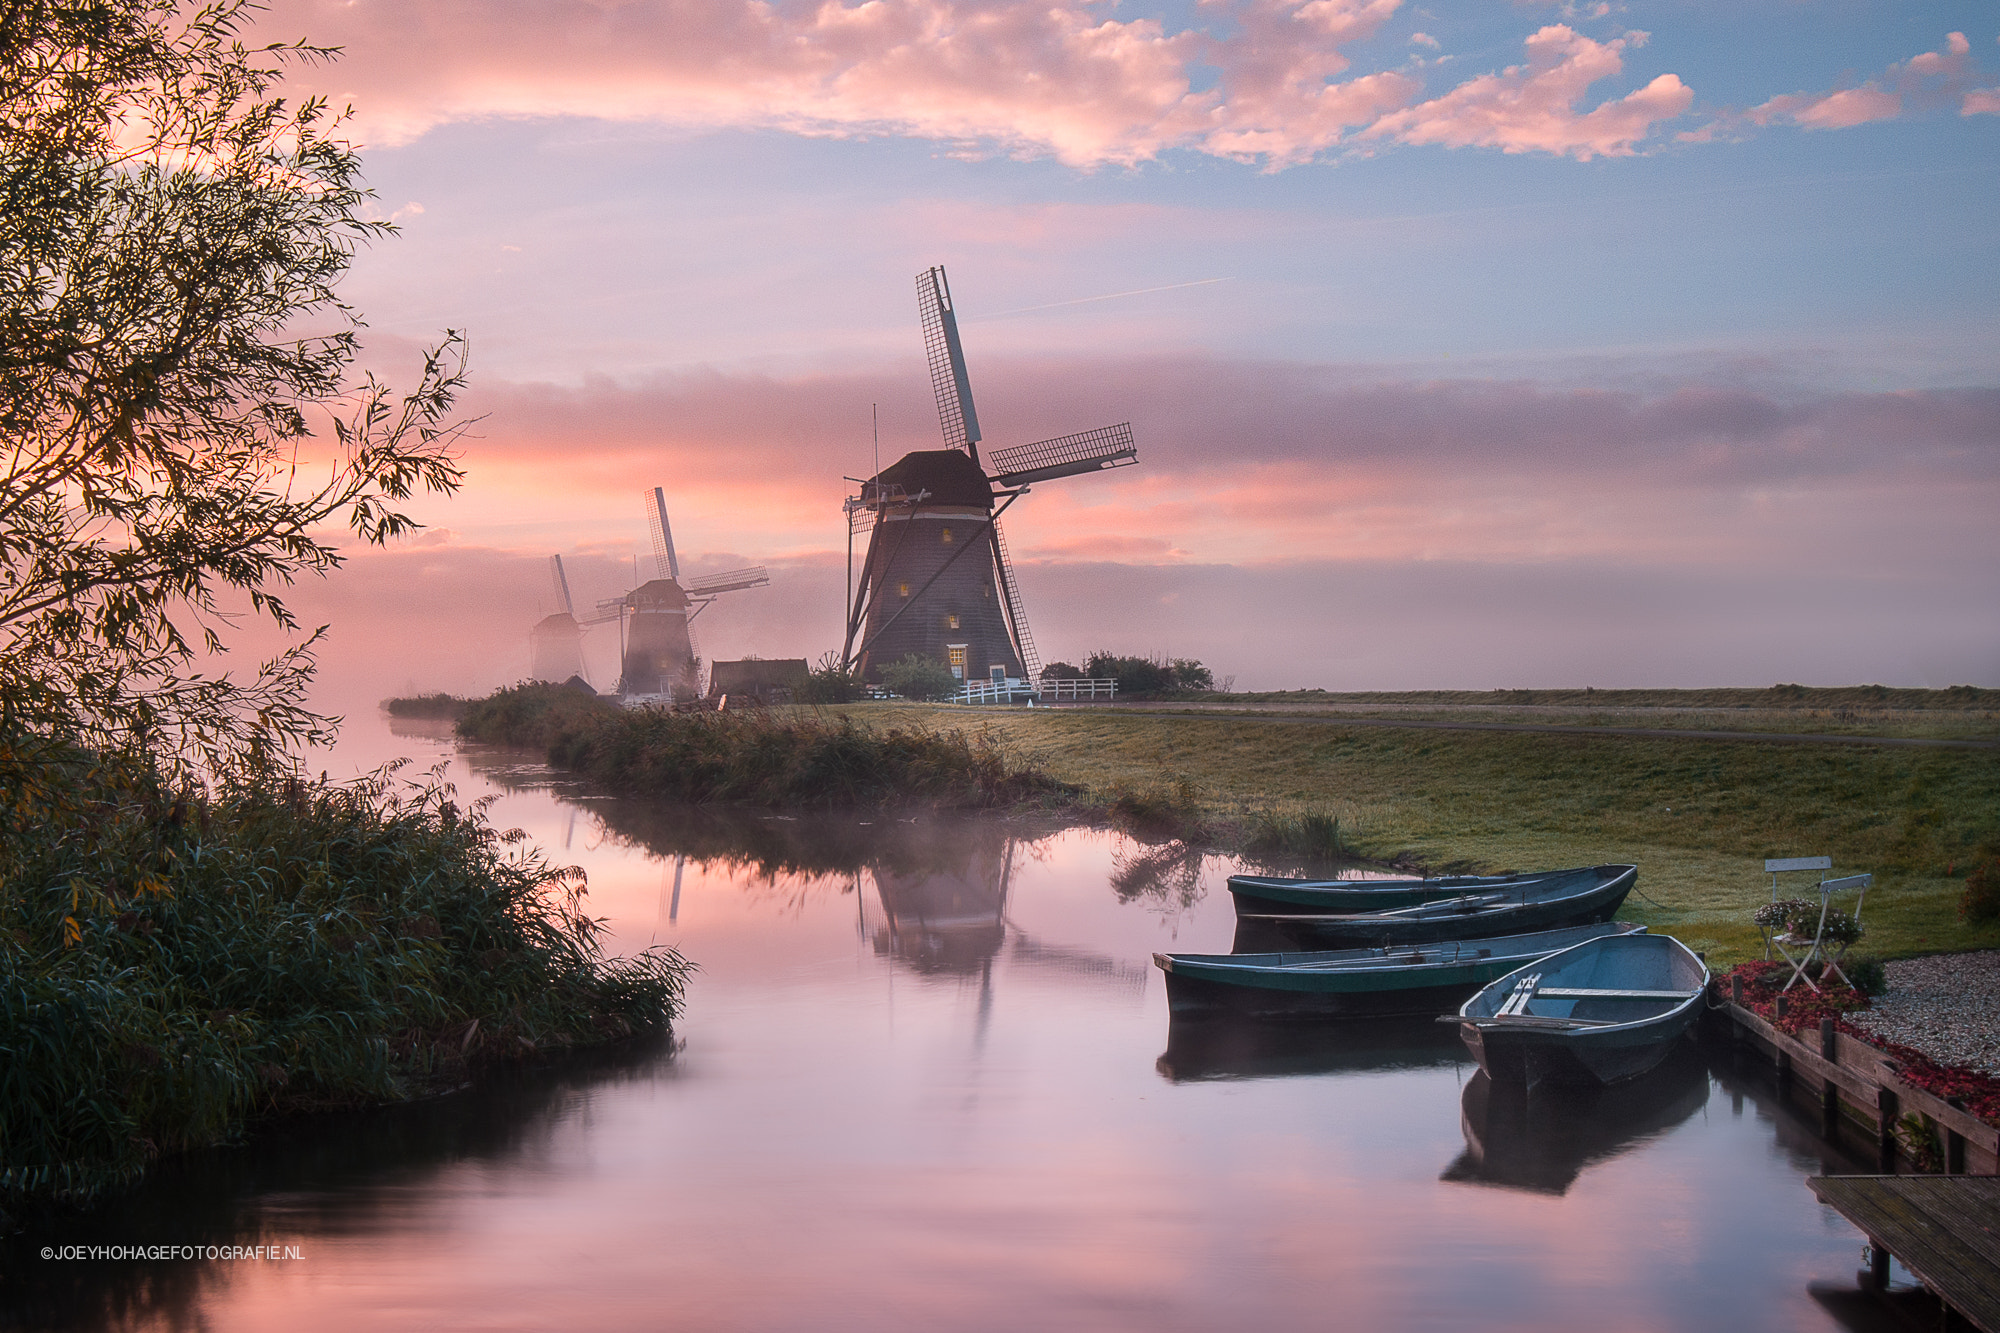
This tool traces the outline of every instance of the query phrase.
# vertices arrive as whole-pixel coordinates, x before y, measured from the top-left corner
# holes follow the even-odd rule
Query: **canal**
[[[1759,1080],[1691,1047],[1645,1082],[1591,1096],[1495,1098],[1449,1028],[1429,1023],[1170,1029],[1154,950],[1228,951],[1233,928],[1226,860],[1147,846],[1104,831],[930,816],[719,816],[593,796],[503,752],[458,753],[441,729],[356,718],[340,756],[348,771],[396,755],[448,767],[463,796],[493,795],[492,819],[589,873],[591,911],[608,919],[615,950],[670,943],[700,965],[675,1039],[504,1077],[423,1105],[308,1120],[168,1164],[152,1183],[37,1243],[275,1247],[262,1257],[38,1263],[16,1246],[9,1258],[8,1327],[383,1329],[1021,1330],[1404,1329],[1666,1330],[1867,1328],[1871,1307],[1849,1300],[1861,1239],[1804,1187],[1808,1174],[1863,1168],[1817,1142]]]

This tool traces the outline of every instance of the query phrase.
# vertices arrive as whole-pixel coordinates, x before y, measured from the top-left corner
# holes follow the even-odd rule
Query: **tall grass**
[[[938,731],[923,726],[863,729],[844,716],[830,719],[802,709],[786,714],[671,713],[652,709],[625,709],[548,686],[523,684],[472,704],[458,724],[459,734],[473,740],[542,747],[552,765],[587,775],[610,789],[696,803],[727,802],[779,807],[825,808],[915,802],[946,808],[992,808],[1060,801],[1078,789],[1008,759],[989,732]]]
[[[676,1015],[688,965],[670,950],[607,961],[596,922],[583,913],[581,872],[552,867],[486,822],[483,804],[461,805],[442,781],[396,784],[388,774],[345,786],[274,777],[237,781],[212,792],[172,788],[143,762],[79,753],[30,739],[0,742],[0,778],[9,801],[0,819],[0,1197],[81,1198],[138,1176],[157,1154],[231,1139],[257,1114],[392,1100],[455,1084],[471,1066],[664,1026]]]

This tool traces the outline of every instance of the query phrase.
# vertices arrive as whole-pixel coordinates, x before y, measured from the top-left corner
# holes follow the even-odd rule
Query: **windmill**
[[[991,452],[989,472],[978,456],[982,436],[967,377],[952,300],[942,266],[917,276],[919,308],[945,449],[910,453],[865,482],[859,494],[847,499],[851,572],[853,537],[864,525],[870,532],[860,579],[853,580],[842,663],[868,681],[878,679],[883,667],[913,653],[944,661],[959,679],[1036,678],[1040,667],[998,517],[1035,483],[1137,463],[1130,423]]]
[[[551,576],[559,611],[544,618],[531,628],[532,679],[558,683],[586,675],[582,652],[583,625],[576,619],[568,585],[559,555],[551,555]]]
[[[761,566],[735,570],[682,583],[662,489],[655,486],[646,499],[658,576],[619,598],[598,603],[599,620],[630,618],[624,629],[620,693],[628,698],[683,700],[699,696],[699,663],[690,624],[719,595],[769,584],[768,572]]]

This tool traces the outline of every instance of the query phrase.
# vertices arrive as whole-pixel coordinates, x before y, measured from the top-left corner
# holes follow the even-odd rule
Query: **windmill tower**
[[[577,621],[560,555],[550,557],[552,582],[560,610],[539,621],[531,630],[532,679],[558,684],[586,674],[582,653],[583,626]]]
[[[700,696],[699,662],[690,624],[720,594],[768,585],[768,574],[762,566],[730,571],[682,584],[662,488],[655,487],[646,499],[658,576],[634,589],[623,598],[600,604],[600,612],[628,618],[624,627],[620,693],[627,698],[685,700]]]
[[[967,377],[952,301],[942,266],[917,276],[920,313],[945,448],[908,454],[864,483],[861,492],[847,500],[851,560],[853,536],[865,526],[869,533],[866,557],[849,606],[843,662],[867,681],[879,679],[882,668],[914,652],[942,661],[962,680],[1003,676],[1033,680],[1041,670],[998,518],[1036,482],[1129,465],[1137,461],[1129,423],[992,452],[984,467],[978,449],[982,436]]]

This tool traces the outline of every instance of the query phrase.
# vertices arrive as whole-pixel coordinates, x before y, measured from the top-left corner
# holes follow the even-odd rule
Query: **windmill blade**
[[[920,312],[929,366],[940,417],[940,423],[947,447],[964,450],[977,461],[977,444],[982,437],[971,394],[951,298],[943,267],[938,265],[917,277]]]
[[[689,597],[706,597],[723,593],[768,585],[769,577],[765,567],[757,566],[692,579],[682,584],[683,589]]]
[[[574,607],[559,553],[551,556],[551,569],[554,586],[562,612],[574,616]]]
[[[997,486],[1010,487],[1034,482],[1136,464],[1136,450],[1129,422],[1109,427],[997,451],[990,456],[996,471],[992,479]]]
[[[660,576],[676,580],[679,578],[677,559],[674,548],[662,488],[656,487],[651,491],[649,513],[653,545]]]

